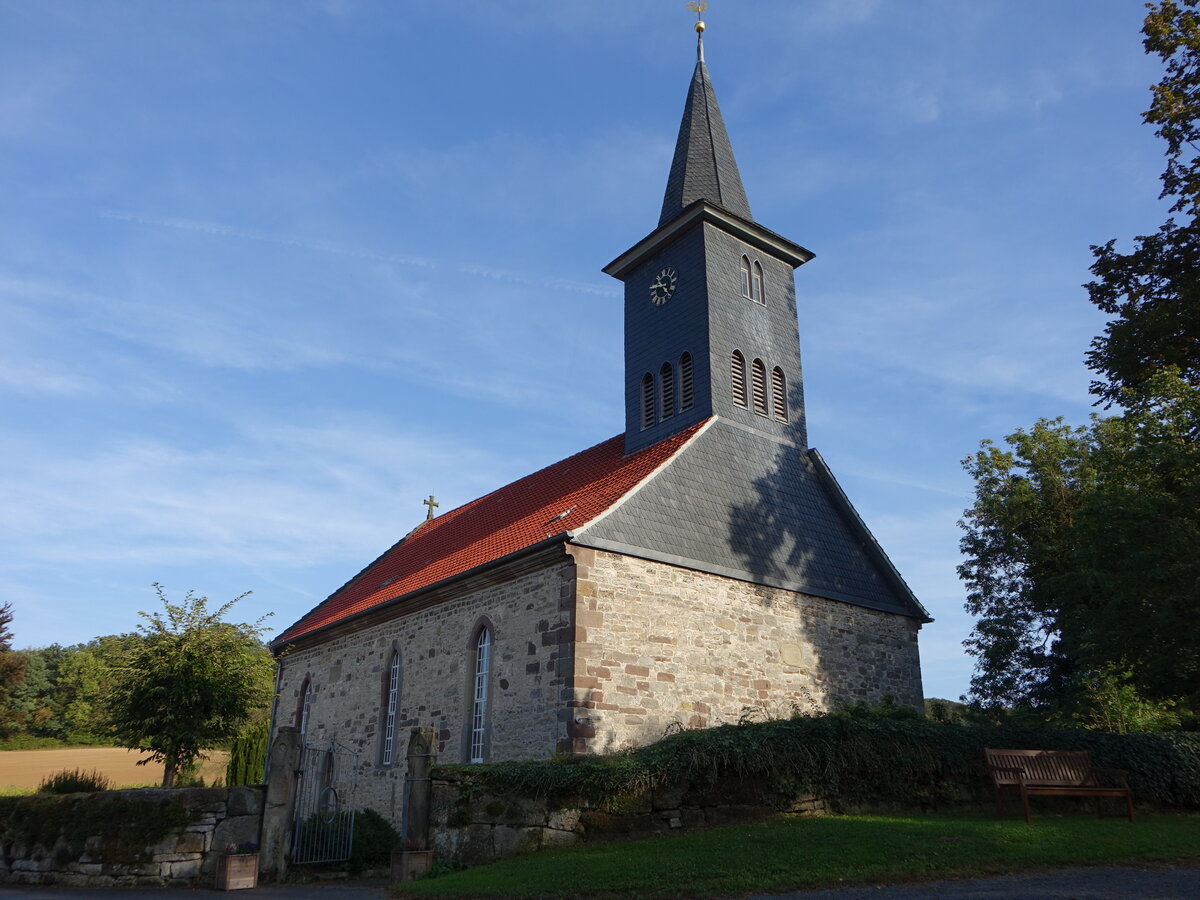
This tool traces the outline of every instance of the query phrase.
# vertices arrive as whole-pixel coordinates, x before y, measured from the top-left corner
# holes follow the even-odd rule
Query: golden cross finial
[[[440,506],[440,504],[436,502],[434,496],[431,494],[427,500],[421,502],[428,507],[427,517],[426,521],[432,521],[434,518],[434,509]]]
[[[687,9],[696,13],[698,20],[695,29],[698,33],[702,33],[705,28],[705,24],[701,18],[701,14],[707,9],[707,0],[692,0],[687,3]]]

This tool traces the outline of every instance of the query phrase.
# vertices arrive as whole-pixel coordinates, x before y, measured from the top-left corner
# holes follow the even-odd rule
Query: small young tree
[[[222,621],[230,609],[248,594],[243,594],[210,613],[207,598],[189,591],[181,604],[170,604],[161,585],[153,584],[165,611],[139,614],[147,621],[138,627],[138,634],[119,663],[107,701],[110,728],[123,745],[151,754],[144,762],[164,763],[163,787],[172,787],[179,772],[195,763],[205,749],[232,739],[255,712],[269,702],[273,688],[274,661],[262,641],[264,617],[253,624],[233,624]]]

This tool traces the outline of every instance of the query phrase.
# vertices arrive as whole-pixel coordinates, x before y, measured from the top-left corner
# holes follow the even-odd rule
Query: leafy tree
[[[13,617],[10,603],[5,603],[0,609],[0,737],[6,737],[17,727],[21,718],[18,712],[11,708],[9,695],[13,687],[22,681],[25,669],[25,661],[20,654],[12,650],[11,644],[13,636],[10,627]]]
[[[1167,166],[1162,176],[1162,197],[1174,200],[1170,211],[1181,216],[1181,222],[1171,217],[1155,234],[1136,237],[1132,253],[1118,253],[1115,240],[1092,248],[1095,260],[1091,270],[1096,279],[1085,286],[1094,305],[1113,317],[1087,354],[1087,363],[1100,377],[1091,388],[1107,404],[1123,402],[1123,390],[1138,390],[1155,373],[1173,365],[1187,384],[1200,387],[1200,202],[1200,22],[1196,10],[1198,0],[1165,0],[1149,6],[1143,29],[1145,51],[1159,56],[1165,64],[1165,75],[1153,89],[1153,102],[1143,117],[1167,143]]]
[[[1102,402],[1121,404],[1125,412],[1078,429],[1047,419],[1007,437],[1007,451],[988,442],[963,464],[975,480],[975,504],[964,513],[961,575],[968,587],[967,609],[979,619],[965,647],[978,660],[970,697],[979,707],[1033,710],[1091,724],[1172,721],[1174,703],[1184,718],[1200,712],[1200,631],[1195,626],[1196,597],[1200,597],[1200,226],[1200,171],[1195,140],[1200,138],[1200,0],[1164,0],[1147,8],[1145,49],[1162,57],[1167,69],[1145,117],[1168,143],[1168,166],[1162,177],[1164,197],[1173,197],[1172,217],[1156,234],[1137,238],[1132,254],[1117,253],[1114,241],[1095,248],[1089,299],[1114,317],[1093,343],[1086,362],[1101,377],[1091,386]],[[1137,704],[1155,705],[1169,713],[1154,719]]]
[[[181,604],[170,603],[161,584],[153,585],[165,610],[140,614],[146,621],[138,627],[139,639],[131,644],[116,671],[108,702],[110,727],[123,745],[151,754],[144,762],[161,761],[164,765],[163,787],[172,787],[180,771],[193,765],[204,749],[233,739],[255,712],[268,703],[272,695],[274,663],[262,640],[264,618],[252,624],[230,624],[222,619],[246,593],[209,613],[207,598],[189,591]]]

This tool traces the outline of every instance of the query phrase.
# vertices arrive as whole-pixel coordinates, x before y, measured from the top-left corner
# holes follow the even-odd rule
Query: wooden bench
[[[1127,773],[1122,770],[1095,768],[1086,751],[985,749],[985,757],[993,783],[998,818],[1004,818],[1002,795],[1007,792],[1018,793],[1021,798],[1026,822],[1030,821],[1030,796],[1073,796],[1094,798],[1098,817],[1103,818],[1102,799],[1109,797],[1125,797],[1128,820],[1134,821],[1133,796],[1127,780]]]

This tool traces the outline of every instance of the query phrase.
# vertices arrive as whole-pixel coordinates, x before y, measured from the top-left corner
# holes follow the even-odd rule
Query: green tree
[[[23,680],[25,668],[25,660],[20,654],[12,650],[11,644],[13,636],[10,627],[13,617],[10,603],[5,603],[0,609],[0,737],[6,737],[19,727],[22,717],[11,705],[10,696],[11,690]]]
[[[140,614],[146,621],[138,627],[139,640],[132,642],[116,670],[107,700],[110,728],[123,745],[151,754],[144,762],[161,761],[164,765],[163,787],[172,787],[179,772],[202,758],[202,750],[230,741],[259,709],[267,705],[272,697],[274,661],[262,641],[264,618],[252,624],[231,624],[222,619],[246,593],[210,612],[207,598],[189,591],[181,604],[169,603],[162,585],[154,585],[164,611]]]
[[[1153,89],[1152,104],[1143,117],[1167,143],[1167,166],[1162,175],[1162,197],[1174,200],[1171,210],[1182,218],[1170,218],[1156,233],[1135,238],[1132,253],[1117,252],[1115,239],[1093,248],[1095,280],[1085,285],[1095,306],[1113,317],[1087,353],[1087,363],[1100,377],[1091,388],[1107,404],[1124,402],[1123,391],[1138,391],[1155,373],[1173,365],[1186,383],[1200,387],[1200,198],[1200,24],[1196,12],[1197,0],[1166,0],[1149,6],[1143,29],[1146,53],[1158,55],[1165,64],[1165,75]]]
[[[1130,710],[1142,702],[1167,709],[1179,699],[1183,715],[1200,713],[1200,632],[1195,623],[1196,598],[1200,596],[1200,227],[1196,224],[1200,206],[1200,24],[1195,9],[1200,0],[1166,0],[1149,6],[1143,30],[1146,50],[1162,58],[1166,68],[1145,118],[1168,144],[1162,195],[1173,199],[1173,217],[1153,235],[1135,238],[1132,253],[1118,253],[1114,240],[1094,249],[1093,281],[1086,286],[1092,303],[1113,316],[1085,359],[1099,378],[1091,387],[1103,403],[1121,405],[1125,412],[1078,428],[1047,420],[1007,437],[1007,451],[988,442],[963,464],[975,480],[975,503],[964,514],[960,574],[968,588],[967,609],[979,619],[965,647],[978,661],[969,696],[981,707],[1028,709],[1094,723],[1118,720],[1097,710],[1099,693]]]

